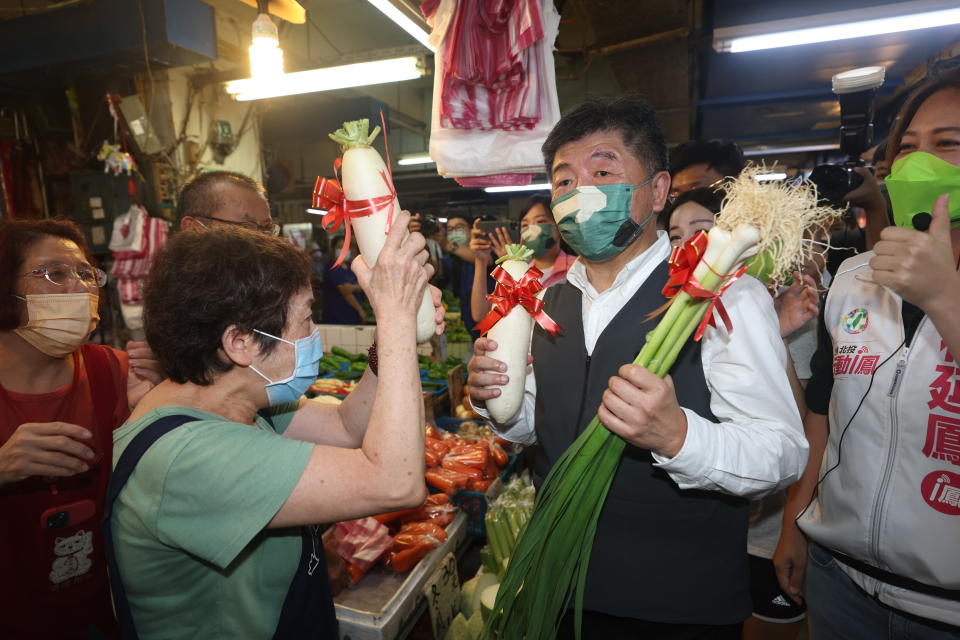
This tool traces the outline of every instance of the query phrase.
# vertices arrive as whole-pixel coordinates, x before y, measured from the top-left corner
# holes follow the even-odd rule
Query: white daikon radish
[[[522,304],[517,304],[504,316],[499,318],[487,333],[487,337],[495,341],[498,346],[490,356],[505,363],[508,382],[500,387],[501,395],[486,401],[486,407],[494,421],[502,423],[513,417],[520,408],[523,400],[527,363],[534,319]],[[507,253],[497,261],[501,268],[508,273],[513,280],[519,283],[531,267],[528,262],[534,253],[528,248],[518,244],[510,244],[505,247]],[[535,294],[538,299],[542,299],[544,291]],[[496,305],[491,313],[496,315]]]
[[[370,145],[381,130],[378,126],[368,135],[369,120],[364,119],[346,123],[329,137],[340,145],[343,153],[341,173],[341,181],[349,212],[353,213],[350,218],[360,251],[369,266],[374,265],[385,243],[388,220],[392,214],[395,218],[401,210],[393,189],[392,178],[380,154]],[[436,328],[434,307],[429,289],[425,289],[417,314],[417,343],[423,343],[429,340]],[[360,208],[365,213],[372,211],[369,215],[356,215]]]

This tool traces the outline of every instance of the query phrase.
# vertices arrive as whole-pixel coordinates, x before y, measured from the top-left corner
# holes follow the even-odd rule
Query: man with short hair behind
[[[712,186],[727,177],[735,177],[742,171],[746,164],[743,152],[735,142],[721,139],[701,139],[688,141],[680,144],[670,153],[670,173],[672,177],[671,194],[675,197],[680,194],[696,188]]]
[[[209,228],[228,226],[239,226],[279,236],[280,226],[273,222],[265,190],[258,182],[241,173],[226,171],[209,171],[197,175],[189,180],[181,189],[178,199],[176,213],[181,230],[200,227]]]
[[[667,302],[662,293],[668,278],[669,239],[656,228],[655,215],[664,207],[670,186],[664,134],[652,108],[641,99],[591,99],[568,112],[553,129],[543,148],[553,199],[551,209],[563,238],[580,255],[567,272],[567,281],[546,290],[545,310],[564,330],[556,336],[534,329],[523,405],[515,416],[494,428],[509,441],[538,444],[533,465],[535,483],[540,485],[554,464],[597,413],[605,426],[628,442],[599,519],[586,582],[582,638],[740,638],[741,622],[751,614],[746,549],[748,498],[774,491],[796,480],[806,460],[806,444],[785,371],[786,356],[771,298],[759,281],[743,276],[723,294],[734,329],[708,328],[702,342],[688,342],[665,380],[631,363],[659,318],[645,319]],[[495,341],[479,338],[469,365],[471,402],[482,412],[486,400],[499,395],[506,379]],[[558,637],[573,637],[573,615],[566,615]]]

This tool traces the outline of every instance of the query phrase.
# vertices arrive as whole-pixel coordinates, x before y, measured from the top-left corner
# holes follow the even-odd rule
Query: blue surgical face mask
[[[652,177],[640,184],[618,183],[578,187],[552,201],[551,208],[562,237],[581,257],[590,262],[604,262],[620,254],[640,236],[644,227],[653,217],[653,212],[642,222],[638,223],[631,218],[632,198],[634,191],[647,185],[652,181]]]
[[[319,329],[315,329],[309,336],[299,339],[294,342],[254,329],[254,332],[294,346],[295,352],[295,362],[293,371],[290,376],[282,380],[273,381],[250,364],[250,368],[269,383],[265,386],[270,406],[274,406],[299,401],[300,398],[316,380],[318,371],[318,364],[323,355],[322,343],[320,337]]]

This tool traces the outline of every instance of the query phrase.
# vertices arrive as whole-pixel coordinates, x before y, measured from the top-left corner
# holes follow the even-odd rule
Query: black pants
[[[623,618],[584,610],[581,636],[583,640],[741,640],[742,624],[722,625],[675,624],[651,622],[630,618]],[[575,640],[573,612],[568,612],[562,620],[557,640]]]

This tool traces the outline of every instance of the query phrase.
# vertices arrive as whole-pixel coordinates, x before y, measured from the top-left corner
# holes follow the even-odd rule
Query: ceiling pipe
[[[605,56],[637,48],[650,46],[672,40],[685,38],[689,36],[691,30],[687,27],[681,27],[617,43],[602,46],[594,45],[583,48],[561,48],[556,51],[562,54],[579,54],[589,56]]]

